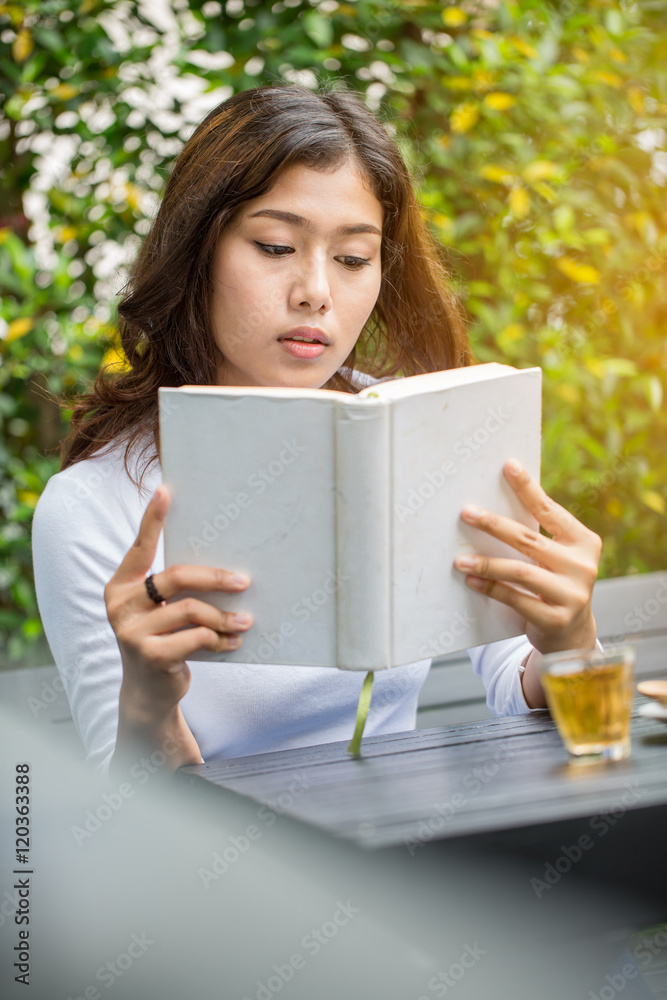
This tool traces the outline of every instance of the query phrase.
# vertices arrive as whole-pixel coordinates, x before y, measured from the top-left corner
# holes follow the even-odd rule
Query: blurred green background
[[[4,665],[47,661],[32,581],[30,532],[33,509],[48,478],[60,468],[57,450],[68,420],[48,396],[87,388],[103,360],[121,364],[113,333],[114,300],[123,284],[123,270],[146,232],[175,153],[208,110],[232,93],[267,82],[292,81],[311,87],[329,77],[342,78],[389,122],[414,174],[423,208],[469,315],[471,340],[478,360],[544,368],[543,483],[546,490],[604,538],[602,577],[667,568],[665,505],[667,422],[663,400],[667,354],[667,2],[492,2],[449,5],[421,0],[394,2],[281,0],[272,5],[249,1],[26,0],[0,4],[1,151],[0,220],[0,655]]]

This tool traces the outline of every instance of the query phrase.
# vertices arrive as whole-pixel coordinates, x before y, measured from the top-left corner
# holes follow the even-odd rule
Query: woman
[[[222,650],[237,647],[251,624],[192,598],[163,603],[185,590],[232,592],[253,585],[221,568],[164,565],[161,532],[170,497],[160,484],[157,387],[193,383],[331,388],[352,392],[377,379],[467,365],[472,357],[435,245],[420,215],[406,165],[384,128],[352,92],[269,86],[237,94],[209,113],[177,158],[159,211],[134,266],[119,311],[119,328],[130,371],[114,375],[101,373],[92,392],[77,401],[61,472],[50,480],[34,514],[33,543],[37,595],[47,637],[65,683],[77,729],[94,764],[119,772],[141,752],[157,753],[170,769],[207,759],[349,738],[362,676],[337,669],[186,663],[196,649]],[[528,530],[517,522],[471,509],[462,514],[471,523],[536,560],[491,559],[457,565],[472,586],[519,611],[526,619],[526,635],[470,651],[473,666],[487,687],[489,704],[497,714],[513,714],[546,704],[536,668],[539,653],[596,644],[591,598],[601,540],[555,503],[522,470],[507,463],[507,480],[552,538]],[[378,674],[367,730],[369,734],[414,728],[417,695],[431,663],[427,660]]]

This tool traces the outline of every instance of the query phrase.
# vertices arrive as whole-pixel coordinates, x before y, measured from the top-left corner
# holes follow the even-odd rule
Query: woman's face
[[[218,367],[218,384],[318,388],[325,384],[347,358],[376,303],[381,284],[381,250],[382,206],[350,161],[333,172],[321,172],[299,164],[286,170],[268,193],[241,204],[233,225],[222,234],[213,259],[210,319],[215,342],[222,355]],[[323,343],[307,344],[292,340],[290,336],[322,339]]]

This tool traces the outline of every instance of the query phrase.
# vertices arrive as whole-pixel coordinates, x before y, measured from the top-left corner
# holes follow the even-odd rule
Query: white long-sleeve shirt
[[[115,747],[122,668],[119,648],[106,614],[104,589],[136,537],[142,516],[163,475],[157,459],[145,475],[141,494],[124,469],[124,447],[114,444],[51,477],[35,509],[32,532],[33,560],[37,599],[45,633],[68,696],[74,722],[91,763],[105,773]],[[352,733],[364,673],[317,667],[190,661],[191,684],[179,705],[205,761],[348,739]],[[474,670],[486,686],[488,707],[499,717],[530,711],[522,692],[518,667],[533,647],[524,635],[468,650]],[[371,707],[365,731],[368,736],[414,729],[418,695],[432,662],[430,658],[375,674]],[[163,538],[161,534],[151,572],[164,570]],[[131,462],[136,479],[143,464]],[[376,380],[356,373],[366,384]]]

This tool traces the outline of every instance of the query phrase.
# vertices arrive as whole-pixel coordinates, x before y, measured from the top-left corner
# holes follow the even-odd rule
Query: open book
[[[227,611],[249,611],[255,619],[238,650],[220,653],[202,650],[190,659],[320,666],[374,671],[521,634],[525,623],[513,610],[470,589],[452,563],[457,555],[467,553],[524,557],[459,518],[463,506],[474,503],[538,528],[502,475],[503,462],[514,456],[539,480],[541,428],[541,369],[516,369],[495,362],[377,383],[355,394],[318,389],[185,386],[159,389],[162,472],[173,499],[165,523],[165,564],[194,563],[248,573],[252,582],[243,593],[192,594]]]

